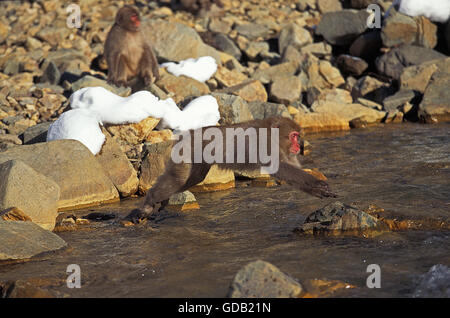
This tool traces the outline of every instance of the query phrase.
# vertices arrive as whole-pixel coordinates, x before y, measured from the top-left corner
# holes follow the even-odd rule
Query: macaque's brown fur
[[[115,23],[109,32],[105,43],[104,52],[108,66],[108,82],[120,86],[128,86],[131,80],[137,77],[141,79],[145,85],[149,85],[155,82],[159,77],[159,65],[153,50],[150,45],[145,39],[140,28],[140,18],[138,10],[131,6],[124,6],[118,12],[116,16]]]
[[[300,138],[301,134],[301,129],[299,125],[290,119],[279,117],[276,117],[263,120],[255,120],[238,124],[214,127],[221,130],[224,142],[223,148],[224,158],[223,163],[218,163],[219,168],[230,169],[249,170],[249,171],[261,168],[262,162],[253,163],[249,163],[249,146],[248,137],[246,137],[245,154],[245,163],[236,163],[237,149],[237,143],[235,142],[234,152],[235,156],[234,163],[225,163],[226,146],[225,142],[226,128],[236,128],[240,127],[245,130],[250,127],[255,128],[257,132],[259,128],[267,128],[267,139],[268,155],[272,153],[271,149],[271,128],[279,128],[279,169],[273,176],[284,181],[300,190],[320,198],[325,197],[334,197],[336,196],[330,189],[326,182],[318,179],[302,170],[299,156],[303,154],[303,140]],[[136,223],[145,218],[158,211],[159,207],[165,205],[172,194],[182,192],[199,183],[205,178],[212,165],[206,162],[194,163],[193,155],[194,143],[194,130],[190,130],[192,155],[191,163],[182,163],[176,164],[170,158],[166,166],[165,172],[159,177],[154,185],[147,194],[144,205],[142,210],[133,210],[127,218]],[[299,137],[294,144],[291,138],[292,133]],[[203,148],[212,141],[203,141]],[[211,127],[199,128],[204,130]],[[256,151],[259,152],[258,146]]]

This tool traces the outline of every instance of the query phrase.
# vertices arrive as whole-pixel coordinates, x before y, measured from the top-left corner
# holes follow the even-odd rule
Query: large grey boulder
[[[48,230],[53,230],[58,212],[58,202],[60,195],[60,188],[53,180],[39,173],[21,161],[17,160],[11,160],[0,164],[0,211],[15,207],[20,209],[26,213],[26,215],[30,217],[33,222]]]
[[[235,95],[220,93],[213,93],[212,96],[216,98],[219,106],[219,110],[221,117],[219,122],[221,125],[226,124],[233,124],[242,122],[254,119],[249,109],[246,101],[240,97]]]
[[[34,256],[47,252],[55,251],[65,247],[67,245],[65,241],[55,234],[42,228],[38,225],[32,222],[12,221],[6,221],[0,220],[0,261],[7,260],[15,260],[28,259]]]
[[[20,160],[41,174],[55,181],[60,186],[60,198],[58,204],[58,209],[65,209],[92,205],[119,200],[119,195],[114,185],[92,153],[81,142],[74,140],[58,140],[49,142],[16,147],[0,153],[0,164],[10,160]]]

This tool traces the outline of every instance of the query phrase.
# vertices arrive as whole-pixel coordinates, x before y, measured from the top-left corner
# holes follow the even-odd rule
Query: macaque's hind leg
[[[338,197],[334,192],[332,192],[328,184],[324,181],[318,179],[306,172],[292,165],[280,161],[279,171],[274,175],[275,177],[285,181],[290,185],[296,188],[307,193],[320,198],[327,197]]]
[[[176,164],[169,160],[167,164],[165,172],[158,178],[156,182],[148,192],[142,209],[135,209],[125,218],[134,223],[139,223],[144,219],[148,219],[153,214],[157,212],[168,203],[169,197],[173,194],[182,191],[183,188],[191,173],[192,165],[190,164]]]
[[[155,55],[153,51],[149,45],[145,45],[143,54],[139,63],[139,74],[144,82],[145,86],[149,86],[151,84],[155,82],[159,79],[159,65]]]
[[[109,71],[108,78],[108,83],[111,83],[117,86],[126,86],[127,84],[127,66],[124,55],[120,54],[117,58],[114,59],[116,62],[115,66]]]

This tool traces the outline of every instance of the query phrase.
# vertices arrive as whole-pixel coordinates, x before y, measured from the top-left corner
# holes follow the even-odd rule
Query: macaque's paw
[[[144,223],[148,220],[152,213],[152,211],[151,207],[147,207],[143,209],[135,209],[131,211],[129,215],[125,217],[125,220],[131,222],[135,224],[139,224]]]

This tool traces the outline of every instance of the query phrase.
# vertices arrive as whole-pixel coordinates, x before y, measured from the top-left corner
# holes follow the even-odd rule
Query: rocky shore
[[[121,96],[128,96],[138,89],[145,89],[162,99],[170,97],[181,107],[194,97],[210,94],[217,100],[221,117],[219,124],[229,124],[275,116],[291,117],[308,133],[337,131],[407,122],[430,124],[450,121],[450,23],[433,22],[423,16],[410,17],[391,8],[379,28],[369,28],[367,6],[376,3],[384,16],[393,1],[367,0],[253,0],[249,1],[221,0],[223,7],[214,6],[208,14],[195,15],[181,10],[173,10],[170,1],[129,1],[79,0],[82,27],[78,29],[67,27],[69,1],[9,1],[0,3],[0,241],[4,242],[0,248],[0,261],[21,260],[66,247],[66,243],[53,233],[90,220],[70,218],[60,212],[119,201],[124,198],[144,195],[163,171],[172,146],[171,129],[155,130],[160,119],[150,117],[136,124],[102,126],[106,141],[100,153],[95,156],[80,142],[73,140],[46,141],[47,131],[51,123],[70,107],[68,99],[72,93],[84,87],[101,86]],[[161,78],[149,87],[115,87],[107,83],[107,67],[103,55],[103,45],[118,9],[125,4],[137,5],[143,18],[144,33],[153,46],[159,63],[211,55],[218,64],[217,72],[205,84],[184,76],[177,77],[160,68]],[[296,231],[308,234],[348,231],[359,234],[372,226],[376,232],[408,227],[390,220],[381,220],[369,213],[342,204],[313,213]],[[204,181],[187,192],[171,197],[170,204],[174,210],[199,209],[194,193],[223,190],[235,187],[237,178],[248,178],[266,186],[277,184],[264,175],[220,170],[213,167]],[[303,287],[288,278],[292,291],[284,290],[287,296],[299,297]],[[243,297],[248,295],[236,288],[234,294]]]

